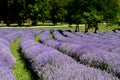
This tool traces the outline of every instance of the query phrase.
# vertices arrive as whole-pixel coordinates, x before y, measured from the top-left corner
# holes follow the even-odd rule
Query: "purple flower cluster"
[[[6,69],[6,65],[5,67],[1,62],[0,65],[0,80],[15,80],[15,78],[12,73],[12,71],[7,68]]]
[[[16,32],[15,30],[10,31],[12,30],[9,31],[8,29],[8,33],[7,31],[3,36],[0,37],[0,80],[15,80],[15,78],[13,74],[12,73],[12,69],[15,64],[16,60],[13,56],[10,50],[10,46],[13,41],[20,35],[21,35],[21,32],[20,31]]]
[[[58,49],[61,43],[55,40],[50,37],[50,31],[46,30],[47,31],[42,32],[40,36],[40,40],[46,45],[57,49],[57,47]]]
[[[10,46],[13,41],[23,34],[23,31],[15,31],[11,32],[11,33],[1,37],[5,39],[10,43],[9,46]]]

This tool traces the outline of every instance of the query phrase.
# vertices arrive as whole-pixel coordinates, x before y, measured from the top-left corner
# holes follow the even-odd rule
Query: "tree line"
[[[79,24],[85,24],[86,33],[90,27],[94,27],[95,29],[95,33],[98,29],[98,24],[101,23],[110,23],[108,24],[115,23],[120,24],[120,1],[118,0],[0,0],[0,20],[4,21],[9,27],[11,25],[9,24],[16,22],[20,27],[22,24],[22,20],[26,20],[24,19],[29,18],[32,20],[32,25],[37,25],[37,22],[40,21],[44,23],[46,20],[50,20],[55,25],[57,25],[57,22],[64,22],[69,24],[70,27],[72,24],[76,24],[76,31],[79,30]]]

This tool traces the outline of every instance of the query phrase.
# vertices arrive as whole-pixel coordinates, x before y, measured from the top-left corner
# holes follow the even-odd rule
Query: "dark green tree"
[[[119,9],[118,3],[117,1],[119,0],[98,0],[100,1],[96,0],[71,0],[67,6],[68,13],[66,19],[69,24],[75,23],[76,25],[76,30],[78,26],[78,24],[84,23],[85,24],[86,24],[85,30],[86,28],[85,32],[87,32],[89,28],[94,27],[95,29],[95,33],[98,29],[98,23],[106,22],[107,23],[111,23],[116,22],[117,18],[118,9]]]
[[[26,18],[25,13],[26,6],[25,8],[26,3],[25,0],[18,0],[14,1],[14,5],[13,3],[11,7],[12,8],[12,12],[10,13],[15,14],[11,17],[13,17],[13,20],[17,22],[19,26],[21,26],[23,22],[23,20]]]
[[[0,13],[1,17],[1,21],[2,19],[9,27],[10,25],[11,15],[10,10],[10,6],[12,2],[12,0],[8,1],[9,0],[0,0],[0,8],[1,12],[0,10],[1,15]]]
[[[44,24],[45,20],[49,17],[49,2],[48,1],[50,0],[33,0],[35,1],[31,0],[33,1],[26,1],[27,5],[27,12],[26,13],[29,18],[31,18],[32,22],[32,25],[37,25],[38,20],[39,21],[42,21]]]
[[[63,0],[49,0],[50,8],[50,14],[51,20],[54,25],[57,25],[57,22],[63,22],[65,19],[65,15],[66,17],[67,12],[64,8],[64,5]]]
[[[67,8],[68,13],[66,17],[66,21],[70,24],[68,25],[75,24],[76,24],[76,26],[75,31],[79,31],[79,24],[85,23],[85,21],[83,17],[84,8],[84,4],[85,4],[84,0],[73,0],[69,1],[66,8]]]

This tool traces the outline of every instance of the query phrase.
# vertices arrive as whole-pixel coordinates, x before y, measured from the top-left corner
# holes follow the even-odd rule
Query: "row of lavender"
[[[74,34],[69,32],[63,31],[61,35],[58,31],[54,31],[53,34],[55,39],[50,38],[50,31],[45,31],[40,35],[40,39],[45,45],[50,46],[54,48],[58,49],[63,52],[77,60],[81,63],[88,65],[92,67],[100,68],[100,69],[104,70],[104,69],[113,74],[118,76],[119,78],[120,74],[120,56],[119,52],[120,48],[120,42],[119,44],[120,38],[120,33],[118,30],[117,33],[112,32],[106,33],[100,32],[99,34],[95,34],[91,32],[87,33],[88,35],[85,34],[81,32],[78,32]],[[116,53],[112,51],[116,48]],[[113,50],[109,50],[108,47],[111,49]],[[66,35],[68,37],[65,37]],[[65,36],[63,36],[64,34]]]
[[[23,53],[22,53],[25,57],[31,64],[31,68],[36,72],[40,79],[49,80],[119,80],[119,79],[111,74],[108,74],[107,72],[99,70],[99,69],[90,68],[90,67],[80,64],[78,64],[75,60],[68,56],[51,47],[48,47],[41,43],[36,42],[35,43],[34,38],[36,35],[33,31],[29,31],[29,32],[22,36],[20,42],[20,46],[22,50]],[[52,39],[48,38],[50,39],[47,38],[48,35],[41,35],[41,41],[43,37],[45,41],[50,40]],[[40,31],[40,33],[44,34],[45,33]]]
[[[22,33],[19,31],[18,32],[14,29],[1,29],[0,32],[1,30],[0,37],[0,80],[15,80],[15,77],[12,73],[13,66],[15,65],[16,61],[16,60],[13,56],[10,50],[11,43]]]
[[[81,61],[87,61],[87,62],[89,65],[93,65],[94,66],[95,65],[96,67],[100,66],[102,69],[104,65],[106,69],[110,72],[112,72],[114,74],[118,75],[120,77],[120,62],[119,62],[120,61],[120,54],[119,53],[120,53],[120,43],[119,43],[120,42],[120,35],[119,32],[115,33],[111,31],[107,33],[103,33],[101,34],[101,33],[100,34],[94,34],[95,33],[89,32],[88,35],[86,35],[84,34],[84,36],[82,36],[82,39],[81,39],[81,37],[78,37],[78,36],[81,36],[82,33],[79,33],[79,35],[78,36],[76,36],[68,32],[63,32],[64,35],[67,35],[68,37],[76,39],[76,41],[80,42],[83,39],[85,39],[82,42],[87,44],[83,44],[83,47],[84,45],[87,45],[87,47],[93,47],[91,48],[91,52],[88,52],[88,54],[85,54],[78,58],[82,58],[80,59]],[[101,62],[103,66],[100,66]],[[86,38],[85,36],[87,36]],[[96,65],[96,64],[98,64]],[[78,33],[77,33],[78,34]],[[73,35],[73,36],[72,35]],[[85,37],[85,38],[84,37]],[[81,44],[80,44],[81,45]],[[89,49],[90,49],[90,48]],[[89,50],[90,51],[90,50]],[[86,52],[87,53],[87,52]],[[93,65],[94,64],[94,65]],[[105,66],[106,65],[106,66]]]

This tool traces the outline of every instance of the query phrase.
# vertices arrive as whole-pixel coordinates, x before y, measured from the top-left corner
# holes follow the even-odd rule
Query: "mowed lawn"
[[[44,24],[40,22],[39,22],[37,26],[31,26],[30,23],[24,23],[24,26],[19,27],[21,26],[17,26],[17,24],[12,24],[10,25],[12,26],[8,27],[4,24],[0,24],[0,28],[27,28],[25,29],[33,28],[37,28],[35,29],[39,28],[46,29],[61,30],[75,30],[76,25],[74,24],[73,23],[72,27],[68,27],[70,26],[66,23],[61,24],[63,23],[59,23],[55,26],[51,23],[44,23]],[[114,30],[116,28],[120,28],[120,26],[116,25],[109,25],[109,26],[105,24],[100,24],[98,25],[99,29],[98,31],[106,30],[104,31]],[[79,25],[80,31],[83,31],[84,33],[85,29],[85,25],[83,24],[81,25]],[[92,31],[94,31],[94,28],[89,29]]]

